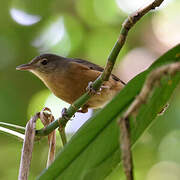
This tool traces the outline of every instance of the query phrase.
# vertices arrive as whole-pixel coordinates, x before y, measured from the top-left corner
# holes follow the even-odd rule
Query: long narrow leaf
[[[18,132],[8,129],[9,128],[0,127],[0,131],[1,131],[6,134],[14,136],[22,140],[24,140],[24,134],[22,134]]]
[[[148,75],[151,70],[165,64],[174,62],[180,60],[180,56],[176,55],[180,53],[180,44],[165,54],[161,57],[146,71],[140,74],[130,81],[122,91],[104,108],[96,114],[86,123],[82,126],[78,132],[74,135],[70,141],[57,156],[57,157],[53,164],[40,175],[39,179],[47,180],[56,178],[58,177],[62,180],[76,179],[81,180],[89,180],[91,179],[96,180],[100,180],[105,178],[121,161],[121,153],[119,147],[119,130],[116,122],[116,118],[121,114],[137,95],[142,87],[147,75]],[[167,102],[180,80],[180,74],[175,75],[175,76],[163,79],[161,83],[161,87],[156,87],[152,96],[149,100],[147,104],[142,107],[136,119],[136,123],[131,123],[132,129],[132,145],[134,145],[137,140],[147,128],[148,128],[155,118],[157,114],[163,107]],[[171,83],[167,82],[171,81]]]

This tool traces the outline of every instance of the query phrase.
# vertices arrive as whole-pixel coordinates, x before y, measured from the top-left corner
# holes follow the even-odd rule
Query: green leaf
[[[12,129],[5,128],[0,126],[0,133],[3,132],[1,133],[6,133],[4,134],[10,135],[17,138],[21,140],[24,140],[24,134],[20,133],[16,131],[10,130]]]
[[[162,65],[175,62],[180,60],[179,54],[180,52],[180,44],[162,56],[147,70],[140,74],[130,81],[122,91],[104,108],[87,121],[73,137],[69,142],[57,156],[53,164],[49,168],[44,170],[38,179],[47,180],[59,177],[59,179],[64,180],[76,179],[81,180],[98,180],[105,179],[121,161],[121,154],[119,146],[119,129],[116,122],[117,119],[130,104],[140,91],[149,72],[154,69]],[[132,130],[131,135],[132,145],[134,145],[137,140],[150,125],[156,117],[158,112],[164,107],[180,80],[180,75],[179,73],[171,77],[163,77],[160,86],[155,87],[151,96],[146,104],[142,106],[136,118],[136,121],[131,121],[131,126]]]
[[[18,132],[22,134],[26,133],[25,132],[25,127],[24,127],[17,125],[3,122],[0,122],[0,127],[6,128],[7,129],[12,130],[16,132]]]

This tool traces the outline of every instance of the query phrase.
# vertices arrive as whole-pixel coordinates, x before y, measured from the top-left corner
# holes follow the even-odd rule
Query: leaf
[[[6,134],[16,137],[21,140],[25,140],[24,139],[25,128],[24,127],[12,124],[3,122],[0,122],[0,131]]]
[[[158,59],[149,69],[138,75],[128,83],[124,89],[104,108],[98,112],[84,124],[57,156],[53,164],[41,174],[38,178],[39,179],[47,180],[59,177],[59,179],[64,180],[76,179],[81,180],[101,180],[108,176],[111,172],[121,161],[121,154],[119,146],[119,129],[116,122],[117,119],[137,95],[141,89],[147,76],[151,70],[163,65],[180,60],[177,54],[180,54],[180,44]],[[160,85],[155,88],[151,97],[149,98],[148,103],[142,106],[136,118],[136,123],[131,122],[132,134],[131,140],[133,145],[142,134],[151,124],[159,112],[167,102],[180,80],[180,75],[179,72],[176,76],[163,78]]]
[[[20,133],[23,134],[25,133],[25,127],[24,127],[17,125],[3,122],[0,122],[0,127],[9,128],[7,129],[12,130]]]
[[[22,134],[18,132],[8,129],[9,128],[0,127],[0,131],[4,132],[3,133],[11,135],[16,137],[21,140],[24,140],[24,134]]]

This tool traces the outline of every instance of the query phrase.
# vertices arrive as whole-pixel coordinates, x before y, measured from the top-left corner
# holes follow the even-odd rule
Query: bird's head
[[[60,67],[62,62],[63,60],[64,62],[64,58],[63,57],[52,54],[43,54],[39,56],[38,56],[33,59],[29,63],[25,64],[23,64],[19,66],[16,67],[17,70],[27,70],[33,72],[35,74],[39,73],[44,74],[48,74],[53,72],[56,71],[57,67]]]

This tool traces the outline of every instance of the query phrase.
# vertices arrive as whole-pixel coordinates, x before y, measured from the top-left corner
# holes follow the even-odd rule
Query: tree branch
[[[122,25],[122,26],[119,37],[108,58],[106,66],[102,74],[92,83],[92,87],[95,93],[96,92],[97,92],[101,86],[104,81],[108,81],[109,78],[115,63],[117,57],[119,53],[125,42],[128,32],[134,25],[137,21],[152,9],[154,9],[159,6],[164,1],[162,0],[155,0],[155,1],[146,7],[134,13],[127,18]],[[43,136],[47,135],[55,129],[60,125],[62,126],[60,127],[65,127],[70,118],[76,113],[78,109],[84,105],[94,94],[92,91],[88,91],[79,98],[67,109],[66,113],[66,117],[63,116],[57,119],[45,128],[36,131],[36,135],[39,136]]]

